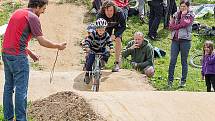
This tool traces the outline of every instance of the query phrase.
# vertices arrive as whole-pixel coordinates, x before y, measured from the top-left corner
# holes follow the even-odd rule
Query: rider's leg
[[[89,53],[87,58],[86,61],[86,70],[84,82],[85,81],[88,85],[90,81],[90,75],[89,71],[92,71],[92,66],[95,59],[95,54]]]

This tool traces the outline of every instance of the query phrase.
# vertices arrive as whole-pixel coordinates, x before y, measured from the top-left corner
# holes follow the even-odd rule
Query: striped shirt
[[[92,35],[90,35],[86,38],[83,46],[86,48],[90,48],[92,51],[97,52],[104,52],[106,50],[106,46],[109,46],[110,49],[113,49],[113,44],[111,40],[110,35],[106,32],[102,35],[104,36],[99,36],[97,32],[95,31],[94,31],[90,34]]]

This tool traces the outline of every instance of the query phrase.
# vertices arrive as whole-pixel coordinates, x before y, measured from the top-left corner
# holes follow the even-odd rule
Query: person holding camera
[[[190,2],[188,1],[183,1],[181,2],[180,3],[180,10],[174,14],[172,18],[170,20],[169,28],[171,32],[171,51],[169,68],[168,77],[168,85],[171,89],[174,78],[174,75],[175,67],[179,53],[180,51],[181,57],[182,73],[181,78],[179,83],[179,87],[185,87],[188,70],[188,66],[187,61],[189,53],[191,47],[192,33],[192,26],[194,19],[195,16],[193,12],[189,10]]]

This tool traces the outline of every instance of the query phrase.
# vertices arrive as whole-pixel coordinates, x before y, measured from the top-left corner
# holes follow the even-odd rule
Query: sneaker
[[[186,86],[186,81],[180,81],[179,87],[183,88],[184,87]]]
[[[113,67],[112,72],[119,72],[120,67],[119,64],[115,64],[114,69]]]
[[[84,82],[87,84],[89,84],[91,79],[89,73],[86,73],[85,75]]]
[[[143,15],[138,16],[140,17],[141,22],[146,23],[147,23],[145,19],[145,16]]]

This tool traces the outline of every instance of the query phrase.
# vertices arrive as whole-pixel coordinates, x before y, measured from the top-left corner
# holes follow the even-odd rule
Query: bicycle
[[[201,62],[202,64],[203,54],[201,53],[196,52],[196,54],[190,57],[190,62],[191,66],[195,67],[196,68],[201,68],[202,67]]]
[[[94,92],[98,92],[99,90],[100,81],[102,73],[101,72],[101,60],[104,54],[105,53],[96,53],[92,51],[90,51],[90,53],[95,54],[95,59],[92,67],[92,71],[87,71],[89,72],[89,76],[91,77],[92,82],[92,86],[91,90]]]

